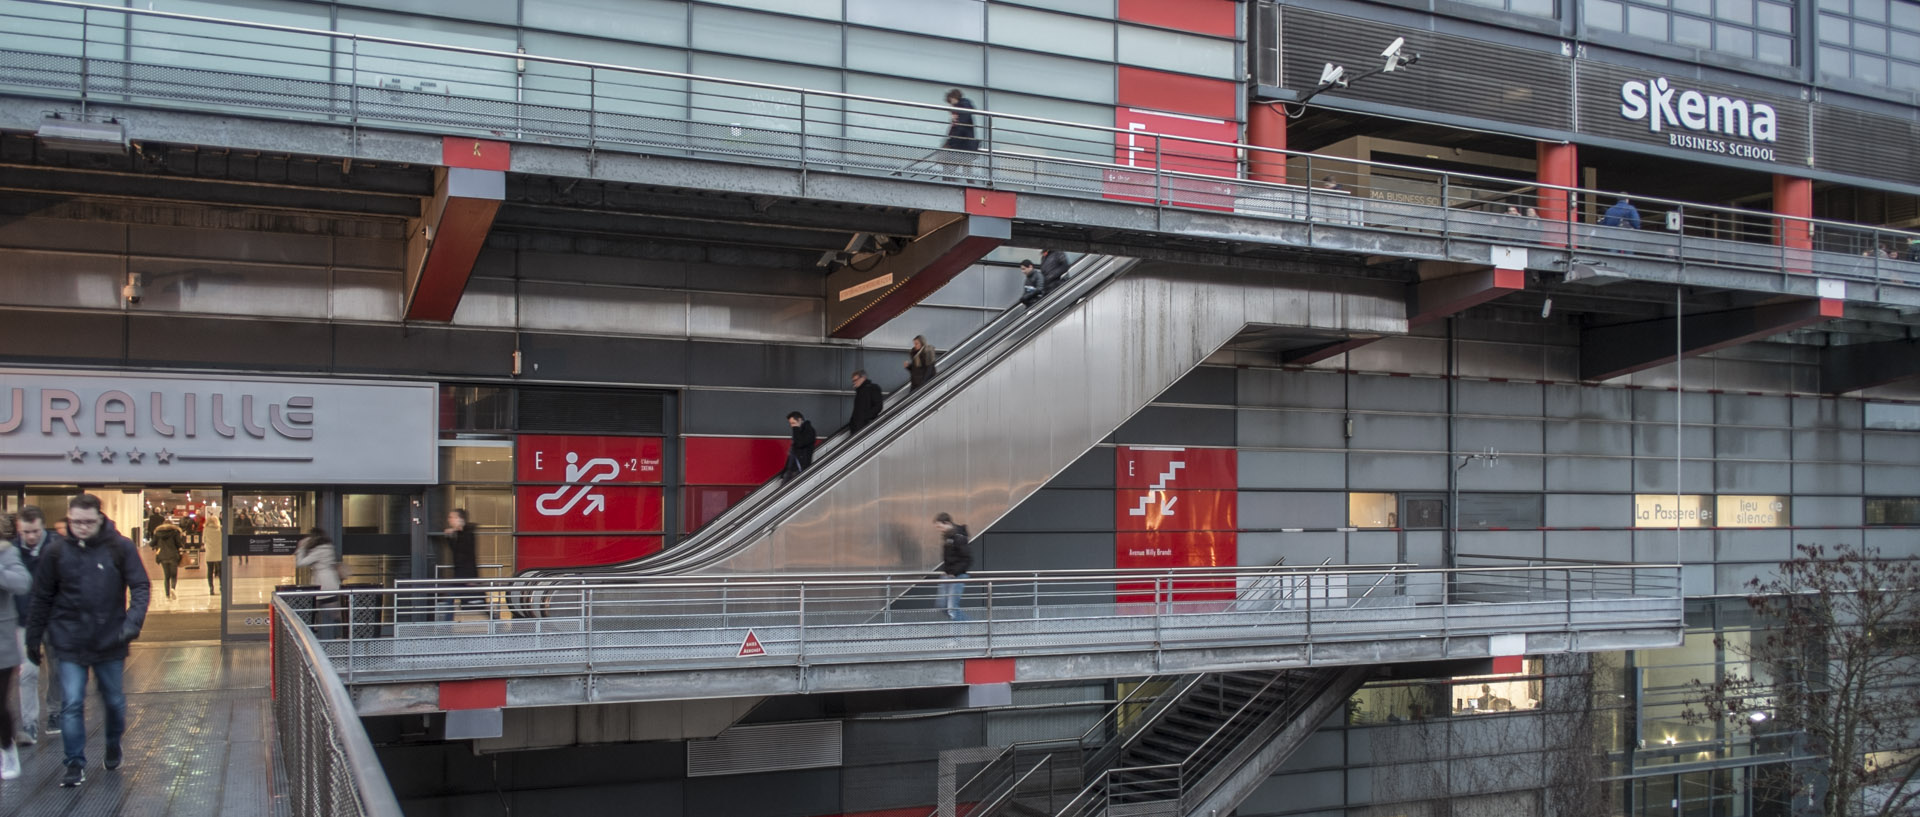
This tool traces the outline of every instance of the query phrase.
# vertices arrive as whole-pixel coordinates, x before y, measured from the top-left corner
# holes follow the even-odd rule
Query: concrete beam
[[[1407,318],[1409,328],[1438,320],[1525,288],[1525,273],[1523,269],[1480,268],[1407,285]],[[1379,339],[1374,338],[1351,338],[1322,345],[1283,353],[1280,360],[1287,365],[1310,365],[1353,350]],[[1432,267],[1428,264],[1422,264],[1423,273]]]
[[[1010,218],[959,214],[944,224],[923,233],[896,255],[881,257],[875,265],[862,270],[850,265],[828,275],[826,288],[829,335],[838,338],[861,338],[907,310],[951,280],[957,274],[1012,238]]]
[[[1908,339],[1825,347],[1821,352],[1820,386],[1822,393],[1836,395],[1884,385],[1920,376],[1920,339]]]
[[[1589,328],[1582,331],[1580,354],[1581,380],[1601,381],[1761,339],[1842,316],[1844,303],[1838,299],[1818,298],[1767,304],[1738,309]],[[1680,336],[1678,354],[1675,345],[1676,322]]]
[[[505,195],[505,173],[497,170],[451,167],[436,169],[436,192],[423,209],[422,218],[410,225],[405,282],[406,302],[404,316],[406,320],[451,321],[478,256]]]

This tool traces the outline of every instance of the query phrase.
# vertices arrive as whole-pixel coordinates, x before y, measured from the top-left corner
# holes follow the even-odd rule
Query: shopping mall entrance
[[[339,545],[343,583],[365,586],[391,586],[396,579],[411,576],[415,535],[414,517],[421,496],[417,488],[380,492],[208,486],[116,486],[86,488],[101,499],[104,513],[121,533],[134,541],[153,589],[143,641],[245,640],[266,638],[269,601],[276,588],[308,584],[308,570],[295,564],[299,541],[317,526]],[[81,490],[70,486],[29,486],[0,493],[0,510],[10,516],[25,504],[41,507],[50,528],[58,529],[69,499]],[[164,525],[178,527],[186,544],[169,583],[168,568],[159,562],[154,533]]]

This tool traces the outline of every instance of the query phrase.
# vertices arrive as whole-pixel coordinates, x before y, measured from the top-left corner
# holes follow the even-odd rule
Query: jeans
[[[62,734],[66,763],[80,762],[84,764],[86,739],[84,710],[86,681],[90,669],[105,708],[105,742],[108,747],[118,746],[126,728],[126,701],[122,686],[124,659],[104,662],[90,666],[67,661],[57,663],[64,702],[62,724]]]
[[[965,621],[970,619],[960,611],[959,602],[964,589],[964,584],[960,580],[968,578],[968,574],[947,577],[955,581],[944,582],[937,587],[938,606],[945,611],[950,618],[956,621]]]

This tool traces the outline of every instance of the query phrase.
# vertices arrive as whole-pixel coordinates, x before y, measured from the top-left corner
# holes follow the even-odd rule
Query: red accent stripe
[[[1123,21],[1233,38],[1237,33],[1238,4],[1232,0],[1119,0],[1117,18]]]
[[[1119,105],[1128,107],[1191,114],[1232,121],[1236,119],[1238,85],[1228,81],[1202,78],[1119,65],[1117,72]]]
[[[443,155],[442,162],[443,166],[505,171],[510,168],[510,144],[506,142],[459,137],[443,137]]]
[[[446,711],[502,708],[506,702],[506,678],[463,681],[442,681],[439,685],[439,708]]]
[[[1017,214],[1017,199],[1013,192],[993,191],[971,188],[966,188],[965,212],[971,215],[1005,218],[1014,218]]]
[[[966,660],[964,664],[964,680],[968,685],[1011,683],[1016,679],[1015,660],[1010,658],[978,658]]]

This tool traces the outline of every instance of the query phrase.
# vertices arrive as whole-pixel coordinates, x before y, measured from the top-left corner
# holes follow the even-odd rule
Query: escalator
[[[827,449],[811,468],[790,483],[763,486],[680,546],[633,562],[594,568],[531,572],[523,578],[552,580],[674,574],[869,573],[923,574],[939,560],[939,543],[930,519],[944,510],[976,532],[985,530],[1249,325],[1303,327],[1339,333],[1404,333],[1404,303],[1397,288],[1380,282],[1330,276],[1276,283],[1271,273],[1092,256],[1078,262],[1062,288],[1030,308],[1010,309],[943,360],[940,376],[892,407],[860,435]]]

